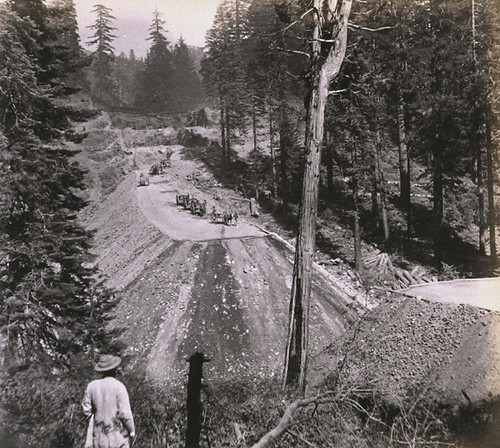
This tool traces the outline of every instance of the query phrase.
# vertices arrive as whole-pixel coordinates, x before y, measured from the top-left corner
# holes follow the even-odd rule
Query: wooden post
[[[203,363],[211,360],[205,358],[204,354],[200,352],[196,352],[188,360],[190,364],[187,392],[187,420],[186,441],[185,448],[199,448],[202,423],[202,407],[201,403],[202,377]]]

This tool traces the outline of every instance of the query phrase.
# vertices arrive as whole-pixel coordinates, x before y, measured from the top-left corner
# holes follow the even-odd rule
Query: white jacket
[[[93,427],[93,448],[128,448],[130,440],[129,434],[135,433],[135,428],[127,391],[124,385],[119,381],[112,377],[105,377],[105,378],[93,381],[88,385],[82,402],[83,412],[89,417],[93,416],[94,420]]]

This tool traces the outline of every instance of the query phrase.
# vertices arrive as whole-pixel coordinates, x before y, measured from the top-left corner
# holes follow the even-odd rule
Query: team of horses
[[[207,211],[207,201],[205,200],[201,201],[188,193],[186,194],[176,194],[176,204],[183,207],[186,210],[190,210],[193,215],[204,216]],[[228,226],[236,226],[238,223],[238,212],[227,212],[229,211],[217,212],[215,205],[212,210],[210,219],[212,223],[221,223]],[[171,166],[171,158],[172,152],[170,148],[168,149],[165,159],[160,162],[160,163],[152,165],[149,172],[149,175],[159,175],[164,173],[166,169]],[[141,172],[139,180],[139,186],[144,186],[149,185],[149,178],[142,173]]]

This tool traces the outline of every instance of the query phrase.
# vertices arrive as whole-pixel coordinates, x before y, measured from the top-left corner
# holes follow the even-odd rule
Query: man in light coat
[[[94,370],[102,373],[102,378],[89,383],[86,389],[82,403],[83,410],[86,416],[90,417],[89,428],[85,448],[129,448],[130,442],[135,436],[135,429],[128,394],[124,385],[115,378],[117,368],[121,363],[121,358],[113,355],[102,355],[99,360]]]

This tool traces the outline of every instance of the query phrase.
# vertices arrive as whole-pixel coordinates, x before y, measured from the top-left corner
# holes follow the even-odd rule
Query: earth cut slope
[[[187,369],[186,359],[195,351],[202,351],[213,360],[205,369],[208,378],[238,376],[261,377],[281,374],[286,334],[294,248],[283,240],[263,230],[257,218],[249,216],[248,201],[236,192],[223,187],[197,157],[198,148],[186,148],[171,141],[168,145],[136,146],[130,143],[133,138],[148,142],[157,140],[154,130],[134,131],[128,128],[121,132],[105,126],[110,141],[124,134],[127,146],[126,151],[109,150],[109,144],[101,149],[94,138],[91,148],[82,146],[81,159],[94,162],[89,171],[92,188],[88,194],[92,204],[81,216],[86,227],[95,231],[95,260],[109,285],[120,292],[122,299],[116,311],[113,325],[123,328],[129,366],[145,367],[150,377],[162,383],[184,382]],[[410,390],[423,389],[458,403],[499,395],[500,373],[499,314],[490,307],[476,303],[472,306],[434,302],[417,298],[392,296],[359,318],[365,309],[358,294],[333,272],[317,266],[314,275],[311,317],[311,383],[322,380],[334,370],[341,352],[349,353],[351,376],[375,384],[381,393],[400,402]],[[237,227],[211,223],[209,217],[193,215],[176,204],[175,195],[188,193],[207,204],[207,210],[238,212],[240,217]],[[477,292],[480,282],[462,283],[456,290],[462,297],[449,294],[456,284],[430,284],[425,291],[437,295],[435,300],[469,304],[474,297],[495,298],[495,294]],[[103,176],[97,174],[99,168],[121,172],[116,188],[106,196],[98,186]],[[149,177],[149,186],[138,187],[139,174],[147,175],[152,165],[165,159],[171,153],[171,165],[163,174]],[[425,296],[419,285],[410,292],[417,297]],[[326,350],[334,341],[337,352]],[[473,292],[462,287],[474,286]]]
[[[292,278],[293,252],[287,243],[259,229],[251,223],[243,201],[234,202],[234,192],[215,184],[216,192],[201,188],[185,179],[194,171],[208,176],[201,164],[186,156],[181,146],[172,146],[172,166],[162,175],[150,176],[150,186],[138,187],[139,173],[148,174],[148,164],[163,157],[163,152],[155,148],[134,148],[133,167],[112,193],[85,217],[86,227],[95,231],[96,264],[105,275],[107,284],[122,293],[113,325],[122,328],[127,354],[131,356],[129,365],[145,366],[149,376],[159,382],[184,381],[187,367],[186,359],[196,351],[202,351],[212,359],[206,375],[212,378],[225,378],[233,376],[272,376],[281,374],[288,319],[289,296]],[[311,351],[312,358],[344,331],[357,314],[358,303],[335,287],[331,278],[319,272],[314,275],[311,314]],[[174,196],[187,193],[207,202],[207,209],[238,211],[240,218],[236,227],[211,223],[208,216],[198,217],[176,205]]]

